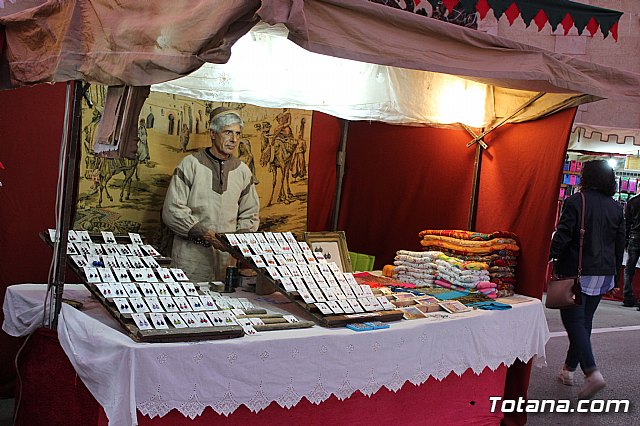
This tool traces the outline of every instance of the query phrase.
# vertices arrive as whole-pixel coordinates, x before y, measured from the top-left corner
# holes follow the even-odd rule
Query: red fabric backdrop
[[[55,224],[55,202],[59,152],[64,112],[65,84],[45,85],[0,92],[0,159],[6,170],[0,169],[0,201],[0,303],[3,299],[7,285],[27,282],[46,283],[53,252],[38,238],[38,233]],[[20,341],[0,331],[0,397],[14,394],[13,380],[15,376],[13,359]],[[0,312],[0,321],[4,316]]]
[[[307,231],[325,231],[331,228],[331,216],[336,188],[336,157],[339,146],[342,126],[339,119],[320,112],[313,112],[309,160],[308,201],[307,209],[308,213],[307,226]]]
[[[466,132],[442,129],[394,126],[380,123],[351,123],[347,145],[346,172],[338,228],[346,232],[349,250],[375,255],[377,268],[392,262],[396,249],[420,250],[418,232],[423,229],[467,229],[475,148],[465,148],[470,138]],[[518,268],[516,292],[540,298],[542,294],[551,235],[554,225],[561,172],[575,110],[571,109],[540,120],[501,127],[486,138],[489,149],[483,154],[476,226],[477,231],[509,230],[519,235],[523,249]],[[531,365],[518,362],[508,369],[505,398],[526,397]],[[511,413],[503,420],[504,424],[523,424],[526,420],[526,414]],[[310,193],[310,202],[324,199],[324,194]],[[310,222],[320,223],[313,210],[309,210]],[[328,165],[324,173],[331,173]]]

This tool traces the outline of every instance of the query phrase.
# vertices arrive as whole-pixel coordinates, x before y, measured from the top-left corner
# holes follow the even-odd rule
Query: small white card
[[[88,243],[79,242],[74,244],[74,246],[79,254],[89,255],[90,254],[97,254],[93,245],[88,244]]]
[[[345,299],[343,300],[339,300],[337,301],[340,306],[345,313],[354,313],[354,311],[349,302]]]
[[[165,323],[164,315],[161,313],[151,313],[150,316],[150,321],[155,329],[167,329],[169,328],[166,322]]]
[[[199,326],[193,314],[188,312],[184,312],[179,314],[183,319],[187,326],[191,328],[194,327],[199,327]]]
[[[77,255],[72,255],[70,256],[74,263],[78,268],[82,268],[86,266],[87,266],[87,262],[85,256],[75,254]]]
[[[296,323],[300,322],[298,318],[293,315],[283,315],[283,319],[284,319],[289,323]]]
[[[263,268],[267,267],[267,265],[263,258],[259,255],[251,255],[251,258],[256,266],[256,267]]]
[[[295,237],[292,232],[285,232],[284,235],[285,239],[289,242],[292,243],[296,243],[297,245],[297,239],[296,241]]]
[[[277,264],[283,266],[287,264],[285,257],[281,254],[274,254],[274,258]]]
[[[127,244],[127,246],[129,250],[134,256],[139,257],[144,257],[146,253],[142,250],[141,246],[137,244]]]
[[[157,297],[145,297],[144,300],[146,304],[149,308],[151,312],[164,312],[164,310],[160,302]]]
[[[314,288],[309,290],[314,299],[318,302],[325,302],[326,300],[321,290]]]
[[[129,232],[128,234],[130,238],[131,242],[131,243],[140,245],[144,244],[142,239],[140,235],[137,233],[133,233]]]
[[[151,256],[143,256],[141,259],[147,267],[152,268],[152,269],[159,268],[160,266],[156,260]]]
[[[116,255],[112,257],[114,257],[117,263],[117,266],[123,268],[133,268],[133,265],[131,264],[126,256]]]
[[[273,250],[271,245],[268,243],[261,243],[260,245],[259,243],[260,251],[263,253],[273,254]]]
[[[174,297],[174,302],[179,310],[185,312],[187,312],[192,310],[190,305],[185,297]]]
[[[118,254],[118,253],[114,245],[112,244],[103,244],[101,245],[100,245],[104,254],[110,256],[114,256]]]
[[[173,327],[178,328],[186,328],[187,326],[184,321],[184,320],[179,314],[175,313],[171,313],[167,314],[167,317],[173,326]]]
[[[121,285],[125,290],[127,294],[130,298],[135,297],[142,297],[142,295],[139,291],[137,287],[134,283],[121,283]]]
[[[80,253],[74,244],[67,244],[67,249],[66,254],[69,255],[79,255]]]
[[[277,269],[277,267],[273,266],[269,266],[271,267],[267,267],[267,270],[272,279],[278,279],[282,277],[282,276]]]
[[[250,319],[247,318],[237,319],[238,324],[241,326],[244,331],[246,335],[255,335],[258,333],[257,332],[253,326]]]
[[[186,296],[186,294],[183,288],[180,284],[181,283],[173,282],[167,284],[173,296]]]
[[[97,268],[89,267],[84,267],[83,269],[87,282],[92,283],[96,283],[101,282],[100,276]]]
[[[264,253],[262,256],[263,257],[267,267],[273,267],[277,266],[277,262],[276,261],[273,254]]]
[[[113,269],[113,273],[117,280],[117,281],[122,282],[130,282],[132,281],[127,269],[126,268],[122,268],[114,267]],[[113,262],[115,263],[115,259]]]
[[[326,302],[327,305],[331,310],[334,314],[339,314],[343,313],[343,311],[340,306],[336,301],[330,301]]]
[[[143,261],[139,258],[135,256],[130,255],[128,256],[124,256],[128,259],[130,266],[131,264],[130,268],[142,269],[147,267]]]
[[[251,324],[255,326],[256,325],[265,325],[264,321],[261,320],[263,319],[257,318],[247,318],[250,320]]]
[[[212,297],[207,295],[201,295],[199,297],[204,308],[204,310],[208,310],[209,311],[218,309],[216,304]]]
[[[99,290],[103,297],[111,299],[112,298],[116,297],[116,295],[113,290],[110,284],[108,283],[99,283],[95,285],[98,290]]]
[[[285,290],[285,291],[290,292],[296,291],[296,289],[294,285],[293,286],[293,281],[288,277],[282,277],[280,281]]]
[[[374,296],[374,294],[372,290],[369,285],[364,284],[360,286],[360,287],[363,291],[365,295],[372,296]]]
[[[212,326],[212,324],[206,313],[202,312],[197,312],[193,314],[193,315],[196,321],[197,326],[200,327],[208,327]]]
[[[206,314],[209,318],[213,326],[218,326],[216,327],[228,325],[225,322],[223,315],[222,317],[222,312],[216,311],[214,312],[206,312]]]
[[[394,305],[384,296],[378,296],[377,298],[384,310],[392,310],[396,309],[395,305]]]
[[[101,231],[102,236],[103,240],[106,244],[116,244],[116,239],[112,231]]]
[[[114,302],[119,312],[123,314],[133,313],[133,310],[129,303],[129,300],[126,298],[116,298],[115,297]]]
[[[305,257],[302,253],[293,253],[294,258],[297,264],[307,264],[307,261]]]
[[[147,330],[155,328],[149,323],[148,319],[144,313],[132,313],[132,318],[134,321],[137,327],[141,330]]]
[[[364,312],[364,310],[360,304],[357,299],[353,298],[354,299],[347,299],[347,301],[351,306],[355,313],[360,313]]]
[[[300,290],[299,288],[298,293],[304,301],[305,303],[310,304],[315,302],[315,300],[309,292],[308,290]]]
[[[253,253],[248,244],[238,244],[238,246],[237,246],[242,255],[246,257],[250,257]]]
[[[333,314],[333,311],[324,303],[317,302],[315,305],[320,311],[322,314],[327,315]]]
[[[127,244],[115,244],[114,246],[119,255],[124,255],[128,256],[133,255],[133,254]]]
[[[166,312],[177,312],[180,310],[179,309],[175,301],[170,297],[159,297],[160,301]]]
[[[238,300],[241,304],[242,305],[242,309],[255,309],[255,307],[251,301],[250,301],[246,298],[238,298]]]
[[[322,288],[321,290],[325,296],[325,299],[328,301],[335,301],[338,299],[334,292],[334,290],[330,288]]]
[[[230,245],[235,246],[237,246],[239,243],[238,239],[236,235],[231,233],[226,233],[225,236]]]
[[[158,267],[159,268],[155,268],[155,270],[162,281],[166,283],[173,282],[175,281],[172,276],[170,271],[168,268]]]
[[[125,290],[121,283],[112,283],[110,285],[115,296],[116,297],[127,297],[128,295]]]
[[[101,257],[103,263],[105,267],[116,268],[120,267],[119,263],[117,261],[115,256],[111,255],[104,255]],[[92,263],[93,261],[94,255],[90,255],[88,256],[92,258]],[[99,256],[94,256],[97,257]]]
[[[48,230],[48,234],[51,242],[58,242],[59,240],[59,236],[56,230],[54,229],[49,228]],[[70,237],[72,236],[68,234],[68,242],[73,242]],[[76,236],[74,231],[74,236],[77,240],[77,234]],[[72,231],[71,229],[70,232]]]
[[[276,240],[274,234],[271,232],[264,232],[263,234],[268,243],[276,243]]]
[[[171,296],[167,287],[164,283],[152,283],[153,288],[154,288],[157,295],[159,296],[166,297]]]
[[[149,255],[154,257],[161,256],[161,254],[151,245],[147,244],[141,246],[144,251]]]
[[[88,243],[92,242],[91,237],[89,234],[89,232],[85,230],[78,230],[80,231],[75,231],[78,241],[82,241],[83,242]]]
[[[183,282],[181,284],[183,288],[186,295],[189,296],[197,296],[198,294],[197,289],[196,289],[194,284],[189,282]]]
[[[157,294],[156,290],[153,284],[149,283],[141,283],[139,284],[140,288],[140,292],[146,297],[156,296]]]
[[[187,299],[192,310],[194,311],[198,311],[205,310],[205,309],[199,297],[195,296],[188,296]]]
[[[170,268],[171,273],[176,280],[179,281],[188,281],[188,278],[186,274],[182,269],[178,268]]]
[[[145,313],[150,312],[150,310],[144,301],[142,297],[130,297],[129,301],[133,308],[137,313]]]

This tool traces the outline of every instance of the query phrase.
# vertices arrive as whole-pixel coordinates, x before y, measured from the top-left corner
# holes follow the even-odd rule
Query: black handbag
[[[580,233],[579,254],[579,258],[577,276],[573,277],[558,277],[552,276],[547,284],[547,292],[545,306],[550,309],[562,309],[571,308],[582,304],[582,294],[580,280],[582,268],[582,261],[583,245],[585,229],[584,223],[585,219],[585,209],[586,203],[584,194],[581,191],[582,203],[582,215]]]

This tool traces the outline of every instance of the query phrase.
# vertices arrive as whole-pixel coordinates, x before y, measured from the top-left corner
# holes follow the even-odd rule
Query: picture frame
[[[303,237],[313,252],[321,251],[327,261],[336,263],[342,272],[352,272],[352,268],[346,241],[346,236],[344,231],[328,231],[326,232],[305,232]]]

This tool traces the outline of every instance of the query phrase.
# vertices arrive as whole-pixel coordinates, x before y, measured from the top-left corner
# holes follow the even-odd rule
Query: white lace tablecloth
[[[472,311],[439,321],[419,320],[394,322],[387,330],[355,332],[345,328],[328,329],[315,326],[309,329],[265,332],[242,338],[191,343],[136,343],[120,331],[117,324],[82,285],[65,285],[65,297],[82,301],[86,305],[81,312],[63,303],[58,325],[58,335],[62,347],[83,382],[103,408],[111,424],[137,424],[137,410],[151,417],[164,415],[174,408],[189,418],[199,416],[207,406],[227,416],[243,404],[256,413],[274,401],[287,409],[295,405],[304,397],[316,405],[334,395],[343,401],[358,390],[370,397],[383,386],[396,392],[408,381],[416,385],[422,384],[431,376],[441,379],[452,373],[460,375],[469,368],[479,374],[487,367],[494,370],[502,364],[509,366],[517,359],[544,365],[545,347],[549,334],[542,305],[539,300],[518,304],[505,311]],[[5,318],[3,330],[13,336],[26,335],[42,324],[45,285],[23,284],[8,287],[3,307]]]

